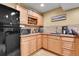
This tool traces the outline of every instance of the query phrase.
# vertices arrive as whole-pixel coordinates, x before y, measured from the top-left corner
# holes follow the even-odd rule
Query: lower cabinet
[[[29,45],[30,47],[29,43],[31,42],[28,41],[26,42],[22,42],[21,45],[21,56],[26,56],[30,54],[29,52],[30,52],[29,48],[30,49]]]
[[[48,38],[48,50],[49,50],[56,53],[61,54],[62,53],[61,50],[61,40],[59,39]]]
[[[37,47],[37,50],[41,48],[42,48],[42,35],[37,35],[36,41],[37,39],[36,43]]]
[[[74,55],[75,57],[75,43],[74,45],[75,41],[74,43],[74,38],[70,37],[62,37],[62,55],[67,56],[73,56]]]
[[[77,37],[75,41],[76,42],[75,45],[75,49],[76,51],[75,52],[76,56],[79,56],[79,37]]]
[[[28,41],[26,42],[21,44],[21,54],[22,56],[26,56],[30,54],[29,51],[29,42]]]
[[[22,37],[21,40],[21,55],[23,56],[27,56],[31,54],[36,51],[36,36],[31,37],[33,36],[26,37],[28,36],[24,37]]]
[[[31,39],[29,44],[31,45],[29,46],[30,48],[29,47],[30,52],[29,50],[30,54],[31,54],[36,51],[36,39]]]
[[[68,56],[74,56],[72,55],[76,56],[74,55],[79,55],[79,38],[76,38],[76,39],[72,37],[60,37],[62,36],[58,37],[60,36],[45,35],[36,35],[32,36],[27,36],[29,37],[25,36],[27,37],[22,37],[21,40],[21,46],[20,44],[21,48],[21,54],[22,56],[26,56],[31,54],[37,50],[41,48],[47,49],[48,50],[52,52],[54,52],[61,55]],[[77,41],[74,41],[75,40]]]
[[[45,49],[48,49],[48,38],[46,37],[41,38],[43,39],[42,43],[42,47]]]
[[[75,50],[64,49],[63,47],[62,54],[62,55],[67,56],[75,56],[74,51]]]

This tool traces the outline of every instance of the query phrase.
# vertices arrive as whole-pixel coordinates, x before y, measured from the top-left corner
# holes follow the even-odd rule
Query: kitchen
[[[4,7],[9,8],[5,13],[9,10],[12,9],[12,11],[10,13],[14,11],[15,13],[12,13],[12,16],[16,13],[18,16],[17,15],[16,20],[18,21],[13,22],[13,24],[15,24],[14,28],[15,26],[16,28],[16,24],[14,23],[17,22],[17,27],[18,27],[21,29],[18,29],[14,32],[16,32],[20,35],[18,36],[17,34],[17,37],[15,35],[16,39],[18,37],[20,37],[17,39],[19,39],[17,44],[15,45],[16,47],[18,43],[18,45],[17,50],[15,46],[14,49],[17,51],[12,50],[11,45],[9,48],[5,49],[9,45],[12,43],[6,45],[7,44],[5,43],[0,42],[1,45],[3,46],[1,50],[0,48],[0,52],[4,54],[0,54],[1,55],[9,55],[13,56],[17,55],[22,56],[54,56],[52,55],[57,56],[79,56],[79,34],[78,36],[79,32],[79,24],[78,20],[79,16],[78,17],[79,11],[79,6],[78,8],[79,4],[78,3],[74,4],[76,3],[68,3],[70,4],[66,3],[67,4],[61,3],[62,4],[58,3],[2,3],[4,4],[0,4],[1,5],[0,7],[1,9],[1,6],[6,6]],[[10,17],[6,15],[6,18],[8,18]],[[11,29],[11,30],[8,31],[13,31],[13,32],[15,31]],[[11,51],[10,52],[7,50],[11,49]],[[10,23],[9,21],[10,25],[12,25],[11,21]],[[16,18],[11,18],[11,19],[15,19]],[[15,42],[18,40],[13,41]],[[4,29],[3,33],[5,31]],[[20,32],[17,31],[21,30],[20,31]],[[5,40],[4,40],[5,42],[7,41]],[[4,22],[3,24],[5,25]],[[5,46],[3,45],[4,44],[5,44]],[[2,31],[1,29],[0,31]],[[11,37],[10,39],[12,39]],[[41,51],[43,52],[40,52]]]

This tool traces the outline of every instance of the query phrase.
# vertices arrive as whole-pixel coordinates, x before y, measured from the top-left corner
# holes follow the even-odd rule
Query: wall
[[[62,8],[58,8],[56,9],[55,9],[43,14],[44,18],[44,26],[54,26],[52,25],[56,26],[57,24],[57,26],[70,25],[79,24],[78,20],[79,22],[79,8],[74,9],[70,10],[69,10],[65,12],[64,11]],[[51,22],[51,19],[49,19],[53,16],[60,15],[58,14],[62,14],[65,13],[67,18],[66,20],[54,22]]]
[[[63,22],[61,21],[55,22],[51,22],[51,17],[58,15],[65,13],[64,12],[62,8],[56,8],[56,9],[49,11],[43,14],[44,20],[44,26],[48,26],[61,24]]]
[[[65,11],[61,8],[57,8],[57,9],[52,10],[43,14],[44,18],[44,32],[47,33],[55,33],[56,31],[56,30],[61,32],[61,26],[68,25],[74,25],[78,24],[79,26],[79,8],[76,8],[71,10]],[[52,23],[50,18],[53,16],[54,16],[62,14],[65,13],[66,15],[66,20],[54,22],[53,21]],[[59,28],[60,29],[56,29],[57,25]],[[78,25],[77,27],[79,28]]]
[[[66,11],[67,17],[67,18],[66,22],[63,22],[69,25],[72,25],[79,24],[79,8],[76,8],[68,11]]]

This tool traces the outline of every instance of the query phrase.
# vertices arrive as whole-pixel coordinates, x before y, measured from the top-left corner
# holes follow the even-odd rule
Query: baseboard
[[[57,53],[46,49],[45,48],[41,48],[43,49],[50,52],[55,54],[59,56],[64,56],[62,55]]]
[[[43,49],[52,53],[56,54],[58,56],[64,56],[55,52],[53,52],[42,47],[42,48],[39,49],[27,56],[31,56],[36,53],[41,49]]]
[[[27,56],[30,56],[36,53],[41,49],[43,48],[41,48],[37,50],[29,55]]]

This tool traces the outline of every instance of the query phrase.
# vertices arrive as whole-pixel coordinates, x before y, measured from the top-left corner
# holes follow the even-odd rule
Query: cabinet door
[[[30,53],[32,53],[36,51],[36,39],[31,39],[30,42]]]
[[[27,9],[24,8],[18,5],[17,6],[17,10],[20,11],[20,24],[28,24],[28,13]]]
[[[43,26],[43,17],[40,15],[38,15],[38,21],[37,25],[39,26]]]
[[[33,15],[34,12],[30,10],[28,10],[28,15],[34,16]]]
[[[56,39],[48,38],[48,50],[52,51],[53,52],[57,52],[55,53],[61,54],[61,40]]]
[[[48,49],[48,39],[45,37],[43,37],[43,48]]]
[[[34,13],[34,16],[36,16],[38,20],[37,21],[37,25],[39,26],[43,26],[43,19],[42,15],[38,14],[39,13]]]
[[[74,43],[70,41],[62,41],[62,48],[64,48],[72,50],[74,49],[74,45],[73,47]]]
[[[37,35],[37,43],[36,41],[37,45],[37,50],[41,48],[42,46],[42,39],[40,34],[38,37]]]
[[[30,52],[29,48],[30,50],[29,45],[30,42],[28,41],[26,42],[21,42],[21,54],[22,56],[26,56],[30,54],[29,52]]]
[[[75,38],[76,42],[75,40],[75,55],[78,56],[79,56],[79,37]]]
[[[39,14],[30,10],[28,10],[28,15],[35,16],[33,17],[37,18],[37,25],[39,26],[43,26],[43,19],[42,15]]]
[[[75,56],[74,51],[75,50],[64,49],[62,50],[63,54],[61,55],[68,56]]]

